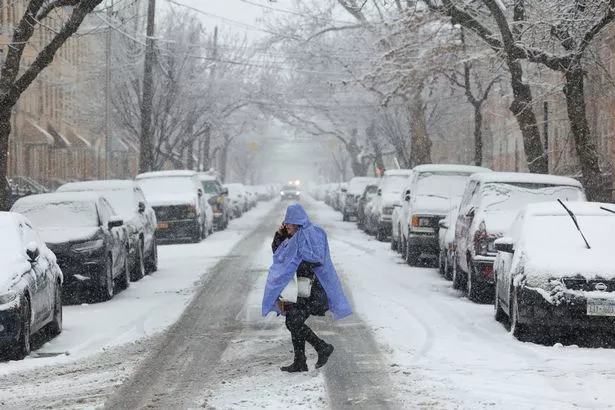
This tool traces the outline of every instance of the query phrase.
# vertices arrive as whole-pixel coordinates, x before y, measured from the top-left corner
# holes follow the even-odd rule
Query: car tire
[[[202,226],[203,225],[197,224],[195,228],[195,232],[189,242],[192,243],[200,243],[203,237]]]
[[[512,288],[511,293],[510,301],[511,299],[510,318],[510,331],[512,335],[520,341],[529,341],[531,337],[531,332],[529,326],[525,324],[519,323],[519,307],[518,296],[516,288]]]
[[[126,255],[123,273],[117,278],[118,284],[118,289],[123,290],[127,289],[130,285],[130,268],[129,259]]]
[[[136,254],[136,258],[133,269],[130,273],[130,280],[135,281],[142,279],[146,272],[144,257],[143,244],[141,238],[137,242],[137,248],[135,254]]]
[[[445,276],[445,262],[446,256],[442,254],[444,253],[443,252],[441,248],[440,251],[438,255],[438,261],[439,273],[443,276]]]
[[[149,254],[149,256],[146,263],[146,274],[149,274],[158,270],[158,262],[157,243],[155,239],[156,238],[153,238],[152,243],[152,248]]]
[[[462,273],[460,268],[456,260],[456,258],[453,262],[452,283],[453,288],[458,290],[462,289],[463,285]]]
[[[420,251],[418,251],[418,252],[407,244],[406,246],[406,250],[405,259],[408,265],[414,267],[414,266],[418,266],[420,257]]]
[[[100,301],[107,301],[113,298],[114,294],[114,290],[113,269],[113,265],[111,256],[107,256],[105,263],[105,273],[104,282],[98,285],[98,297]]]
[[[445,255],[444,266],[444,275],[445,279],[451,281],[452,279],[452,268],[450,263],[449,262],[449,258],[450,260],[448,253]]]
[[[393,235],[391,238],[390,244],[391,250],[396,251],[398,247],[398,242]]]
[[[8,355],[10,359],[17,360],[21,360],[30,354],[31,350],[31,308],[30,301],[26,296],[23,299],[22,305],[20,329],[20,334],[19,338],[8,350]]]
[[[476,282],[475,275],[475,269],[473,265],[468,261],[469,271],[466,280],[466,293],[469,299],[473,302],[480,302],[481,290]]]
[[[501,306],[499,298],[498,286],[497,282],[497,278],[495,278],[495,286],[494,307],[494,317],[497,322],[504,323],[507,317]]]
[[[376,239],[380,242],[385,242],[387,238],[387,236],[379,226],[376,231]]]
[[[345,213],[343,213],[342,218],[343,222],[345,222],[349,221],[349,218],[347,214]]]
[[[56,282],[55,296],[54,301],[54,314],[51,322],[47,325],[46,329],[46,333],[49,338],[52,338],[62,333],[63,324],[62,285],[58,282]]]

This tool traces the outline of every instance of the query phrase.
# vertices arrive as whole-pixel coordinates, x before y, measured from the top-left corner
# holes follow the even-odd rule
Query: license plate
[[[611,300],[603,300],[599,299],[595,300],[589,299],[587,302],[587,315],[594,316],[615,316],[615,301]]]
[[[165,222],[160,222],[162,223],[158,223],[157,226],[158,229],[167,229],[169,228],[169,224]]]

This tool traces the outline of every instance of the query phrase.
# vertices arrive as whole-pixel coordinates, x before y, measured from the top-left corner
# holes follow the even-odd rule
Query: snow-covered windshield
[[[365,189],[366,192],[369,196],[377,194],[378,188],[378,186],[376,185],[368,185]]]
[[[164,193],[170,197],[175,194],[186,195],[186,193],[193,193],[195,189],[192,179],[184,177],[161,177],[159,178],[146,178],[138,180],[138,182],[146,196],[156,196],[161,194],[159,193]]]
[[[368,179],[364,179],[354,178],[350,181],[348,188],[348,193],[351,194],[355,195],[359,195],[364,192],[366,186],[372,182]]]
[[[482,208],[487,212],[509,211],[519,209],[525,205],[533,203],[554,201],[558,199],[565,201],[581,201],[585,199],[583,191],[579,188],[574,186],[556,185],[529,183],[488,183],[484,185],[481,203]]]
[[[539,215],[531,218],[524,236],[524,240],[527,248],[539,250],[544,250],[545,246],[552,249],[554,253],[560,253],[565,249],[572,249],[585,248],[585,244],[569,215]],[[592,248],[606,248],[615,249],[615,215],[606,213],[602,215],[575,215],[581,229],[588,242]]]
[[[18,254],[23,252],[21,248],[22,243],[18,229],[15,222],[9,218],[0,218],[0,232],[2,232],[2,237],[0,240],[0,258],[6,262],[14,259]]]
[[[408,176],[404,175],[389,175],[384,177],[381,184],[381,188],[383,193],[401,193],[403,189],[404,185],[408,178]]]
[[[60,201],[62,202],[36,203],[25,204],[22,206],[15,207],[11,210],[22,214],[29,218],[35,226],[42,228],[49,227],[71,227],[75,228],[88,227],[95,227],[99,226],[99,220],[96,207],[93,202],[77,201]]]
[[[415,193],[414,194],[418,196],[428,196],[441,197],[446,199],[462,197],[469,174],[449,173],[421,173],[418,177]]]

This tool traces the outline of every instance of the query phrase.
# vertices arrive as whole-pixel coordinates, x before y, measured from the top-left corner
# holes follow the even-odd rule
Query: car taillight
[[[186,214],[188,217],[192,217],[196,216],[196,206],[194,205],[187,205],[186,208]]]
[[[481,270],[484,277],[492,277],[493,275],[493,266],[491,265],[484,265]]]

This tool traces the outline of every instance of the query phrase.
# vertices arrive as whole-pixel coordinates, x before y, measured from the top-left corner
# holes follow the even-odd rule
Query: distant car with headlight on
[[[299,200],[300,198],[300,192],[299,188],[295,185],[286,185],[284,186],[283,186],[280,192],[281,200]]]
[[[615,205],[606,203],[553,201],[528,205],[519,212],[505,236],[494,241],[497,254],[494,265],[495,291],[495,317],[499,322],[509,318],[511,332],[518,340],[531,339],[537,332],[551,334],[558,330],[573,334],[580,330],[605,331],[611,336],[615,323],[615,265],[612,257],[615,246]]]
[[[86,290],[93,290],[99,300],[109,300],[114,296],[116,282],[119,289],[126,289],[130,283],[130,274],[128,252],[128,236],[125,231],[123,220],[101,194],[89,192],[66,192],[27,196],[16,201],[11,210],[25,216],[37,226],[40,235],[50,250],[56,255],[58,264],[64,275],[64,287],[74,287],[71,291]]]
[[[63,274],[56,261],[56,257],[47,247],[30,220],[20,214],[9,212],[0,212],[0,229],[2,233],[2,244],[0,252],[0,350],[3,358],[22,359],[31,352],[31,335],[43,330],[48,336],[56,336],[62,332],[62,290]]]

